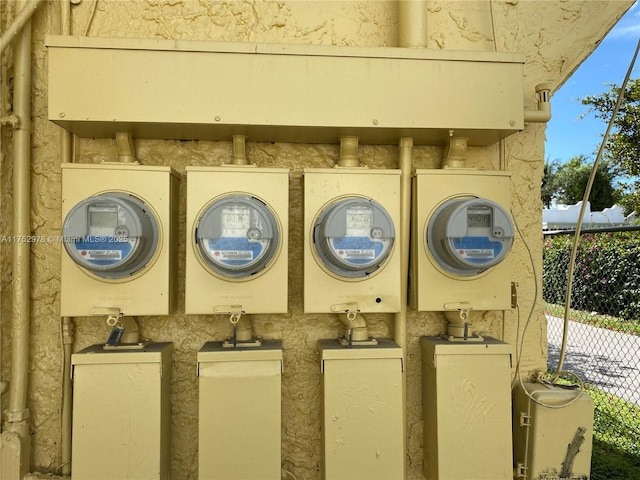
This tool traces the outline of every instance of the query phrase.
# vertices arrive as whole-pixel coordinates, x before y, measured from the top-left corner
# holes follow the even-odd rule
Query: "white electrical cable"
[[[533,272],[534,280],[534,298],[522,332],[519,348],[517,344],[520,326],[520,313],[519,304],[517,307],[518,317],[516,336],[516,377],[512,385],[512,390],[517,382],[522,390],[529,399],[535,403],[546,408],[553,409],[565,408],[577,401],[580,397],[584,389],[584,384],[580,378],[572,372],[562,372],[574,376],[578,381],[578,385],[579,389],[576,395],[566,402],[561,404],[555,405],[545,403],[535,398],[529,390],[525,386],[522,378],[521,369],[521,364],[524,340],[526,335],[526,331],[531,321],[539,293],[538,286],[538,277],[532,252],[524,237],[516,220],[513,211],[511,211],[514,225],[527,251]]]
[[[584,384],[581,378],[573,372],[562,370],[566,353],[569,321],[568,316],[570,305],[573,273],[577,252],[577,248],[585,209],[602,155],[619,109],[640,48],[640,38],[623,83],[620,89],[616,103],[604,135],[586,187],[575,233],[573,246],[570,259],[565,304],[563,333],[561,345],[561,350],[556,371],[550,382],[539,382],[548,385],[556,385],[555,381],[562,375],[571,375],[578,381],[578,390],[576,395],[570,400],[562,404],[556,405],[547,404],[535,398],[525,387],[520,370],[523,344],[527,328],[531,320],[538,294],[538,278],[531,250],[525,240],[512,212],[512,216],[517,230],[529,255],[533,271],[535,287],[534,300],[522,333],[519,352],[516,350],[516,379],[526,396],[534,402],[544,407],[555,409],[564,408],[572,404],[579,399],[584,389]],[[520,311],[518,307],[518,320],[517,335],[519,334],[520,320]]]
[[[600,161],[602,157],[609,135],[614,123],[620,107],[630,77],[640,48],[640,38],[623,82],[620,88],[615,106],[605,132],[596,158],[594,162],[588,182],[586,186],[575,232],[569,264],[565,302],[563,335],[563,339],[556,372],[552,379],[553,382],[560,376],[566,353],[566,340],[569,322],[568,318],[571,298],[574,269],[580,235],[585,211]]]

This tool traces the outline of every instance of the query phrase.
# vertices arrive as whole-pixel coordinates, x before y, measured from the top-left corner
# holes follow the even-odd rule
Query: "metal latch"
[[[330,311],[338,313],[345,313],[348,315],[353,315],[353,319],[359,311],[358,306],[356,302],[347,302],[349,303],[336,304],[330,305]]]
[[[117,319],[124,315],[120,308],[114,307],[92,307],[90,310],[90,314],[95,315],[106,315],[111,322],[113,322],[113,318]],[[108,325],[112,326],[116,323],[110,324]]]
[[[520,426],[523,427],[530,427],[531,425],[531,416],[529,415],[525,412],[520,412]]]
[[[515,478],[526,478],[527,476],[527,472],[528,468],[522,463],[518,462],[515,469]]]

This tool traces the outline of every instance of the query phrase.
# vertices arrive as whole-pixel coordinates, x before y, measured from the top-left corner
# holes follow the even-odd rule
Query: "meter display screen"
[[[251,211],[249,206],[234,205],[222,209],[221,217],[222,229],[222,237],[239,237],[244,236],[250,227]]]
[[[474,209],[469,208],[467,215],[467,221],[468,227],[483,228],[487,228],[491,227],[492,221],[492,213],[491,209],[487,209],[483,208],[479,209],[478,208]]]
[[[426,237],[428,249],[437,265],[445,270],[460,276],[470,276],[479,274],[496,265],[505,259],[511,248],[514,234],[511,220],[508,214],[499,204],[487,199],[467,198],[450,199],[438,207],[428,222]]]
[[[117,209],[113,209],[110,211],[90,211],[90,217],[89,222],[91,227],[108,227],[114,230],[117,226]]]
[[[127,278],[142,270],[150,261],[157,249],[158,243],[158,223],[148,207],[142,200],[134,196],[118,192],[111,192],[87,198],[73,207],[66,216],[63,226],[63,242],[65,249],[76,264],[88,271],[103,278],[114,279]]]
[[[322,264],[332,272],[344,277],[355,278],[368,276],[379,268],[391,252],[395,236],[392,220],[384,209],[373,201],[368,199],[351,197],[347,199],[340,200],[329,205],[320,213],[314,225],[314,242],[315,250]]]
[[[354,206],[346,209],[346,218],[347,236],[368,236],[373,222],[373,212],[370,207]]]
[[[195,240],[200,257],[212,272],[227,277],[247,277],[262,271],[274,258],[279,250],[279,226],[273,213],[265,203],[254,197],[246,195],[228,195],[214,201],[204,209],[196,225]]]

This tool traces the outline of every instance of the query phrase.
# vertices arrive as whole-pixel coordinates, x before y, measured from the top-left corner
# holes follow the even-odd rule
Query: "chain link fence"
[[[636,228],[596,230],[585,230],[581,236],[575,266],[566,354],[563,369],[573,372],[582,378],[595,403],[594,437],[628,453],[640,456],[640,230]],[[545,243],[543,253],[543,290],[548,326],[549,368],[554,373],[557,369],[562,337],[568,266],[575,232],[545,232]]]

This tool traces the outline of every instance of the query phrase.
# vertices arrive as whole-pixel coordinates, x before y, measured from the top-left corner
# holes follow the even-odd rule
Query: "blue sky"
[[[545,159],[565,162],[578,155],[582,154],[594,159],[606,126],[604,122],[587,113],[589,108],[580,104],[580,99],[589,95],[596,95],[610,90],[609,84],[621,84],[627,71],[640,36],[640,4],[637,0],[632,8],[621,19],[597,48],[551,98],[552,119],[548,122],[546,132]],[[631,78],[640,78],[640,58],[636,62]]]

